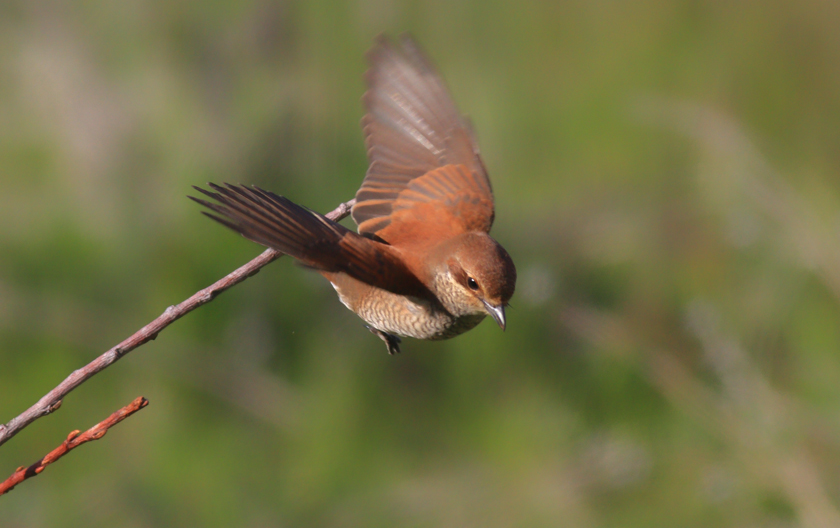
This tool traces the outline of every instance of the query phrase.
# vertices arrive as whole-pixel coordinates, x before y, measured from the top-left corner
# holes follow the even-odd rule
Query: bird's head
[[[504,330],[506,323],[504,309],[514,292],[516,280],[516,269],[507,251],[486,233],[470,232],[459,236],[452,240],[447,252],[444,289],[447,291],[441,297],[445,298],[448,309],[457,315],[472,314],[489,314]]]

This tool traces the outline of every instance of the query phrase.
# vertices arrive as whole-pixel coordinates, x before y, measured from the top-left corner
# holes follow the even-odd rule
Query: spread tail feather
[[[286,198],[256,187],[227,184],[223,186],[209,183],[214,192],[198,187],[193,188],[219,203],[215,203],[191,196],[189,198],[209,209],[212,213],[204,211],[205,215],[259,244],[278,250],[296,259],[307,266],[323,272],[345,273],[361,281],[398,294],[425,296],[428,290],[391,250],[388,245],[363,237],[315,212],[294,203]]]

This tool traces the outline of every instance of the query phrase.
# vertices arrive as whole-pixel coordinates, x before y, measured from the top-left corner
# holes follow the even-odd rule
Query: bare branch
[[[138,397],[128,405],[113,413],[106,419],[82,433],[77,430],[71,432],[62,444],[35,463],[27,467],[20,467],[8,478],[0,484],[0,496],[10,491],[17,485],[27,479],[39,474],[50,464],[54,462],[75,448],[84,443],[102,438],[110,428],[148,405],[148,401],[143,397]]]
[[[283,255],[277,251],[268,249],[254,259],[213,284],[197,292],[183,302],[169,307],[158,317],[125,340],[101,355],[87,365],[73,372],[62,382],[27,410],[4,425],[0,425],[0,446],[35,420],[51,413],[60,407],[62,400],[68,393],[93,376],[136,348],[157,337],[158,333],[175,321],[193,310],[211,301],[219,294],[255,274],[263,267]],[[324,216],[334,221],[339,221],[348,215],[356,199],[351,199]]]

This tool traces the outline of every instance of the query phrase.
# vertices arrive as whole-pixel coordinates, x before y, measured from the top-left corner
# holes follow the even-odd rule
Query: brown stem
[[[64,442],[38,461],[28,467],[20,467],[8,478],[0,484],[0,496],[10,491],[17,485],[25,480],[41,473],[47,466],[65,455],[71,450],[84,443],[102,438],[110,428],[148,405],[148,401],[143,397],[138,397],[128,405],[113,413],[106,419],[80,434],[78,430],[72,431]]]
[[[254,259],[213,284],[197,292],[179,304],[168,307],[161,315],[122,342],[107,351],[83,367],[73,372],[62,382],[27,410],[4,425],[0,425],[0,446],[35,420],[51,413],[60,407],[62,400],[68,393],[93,376],[136,348],[157,337],[158,333],[175,321],[193,310],[211,301],[219,294],[255,274],[263,267],[284,254],[272,249],[267,249]],[[324,216],[334,221],[338,221],[347,216],[356,199],[351,199]]]

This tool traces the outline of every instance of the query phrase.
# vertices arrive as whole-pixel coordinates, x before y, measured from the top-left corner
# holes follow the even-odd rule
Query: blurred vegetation
[[[261,249],[205,219],[184,195],[206,181],[256,183],[322,212],[353,196],[367,167],[359,123],[365,53],[377,33],[411,31],[432,55],[477,130],[498,199],[494,235],[511,252],[521,274],[505,334],[489,322],[450,342],[404,342],[402,355],[392,358],[320,277],[282,260],[184,319],[71,394],[59,412],[33,424],[0,449],[0,478],[46,454],[72,430],[87,428],[141,394],[151,401],[149,408],[0,499],[5,527],[318,526],[576,527],[837,526],[840,522],[840,99],[840,4],[821,1],[716,2],[644,0],[634,2],[360,1],[63,2],[10,0],[0,3],[0,419],[15,417],[70,373],[186,297],[250,259]]]

